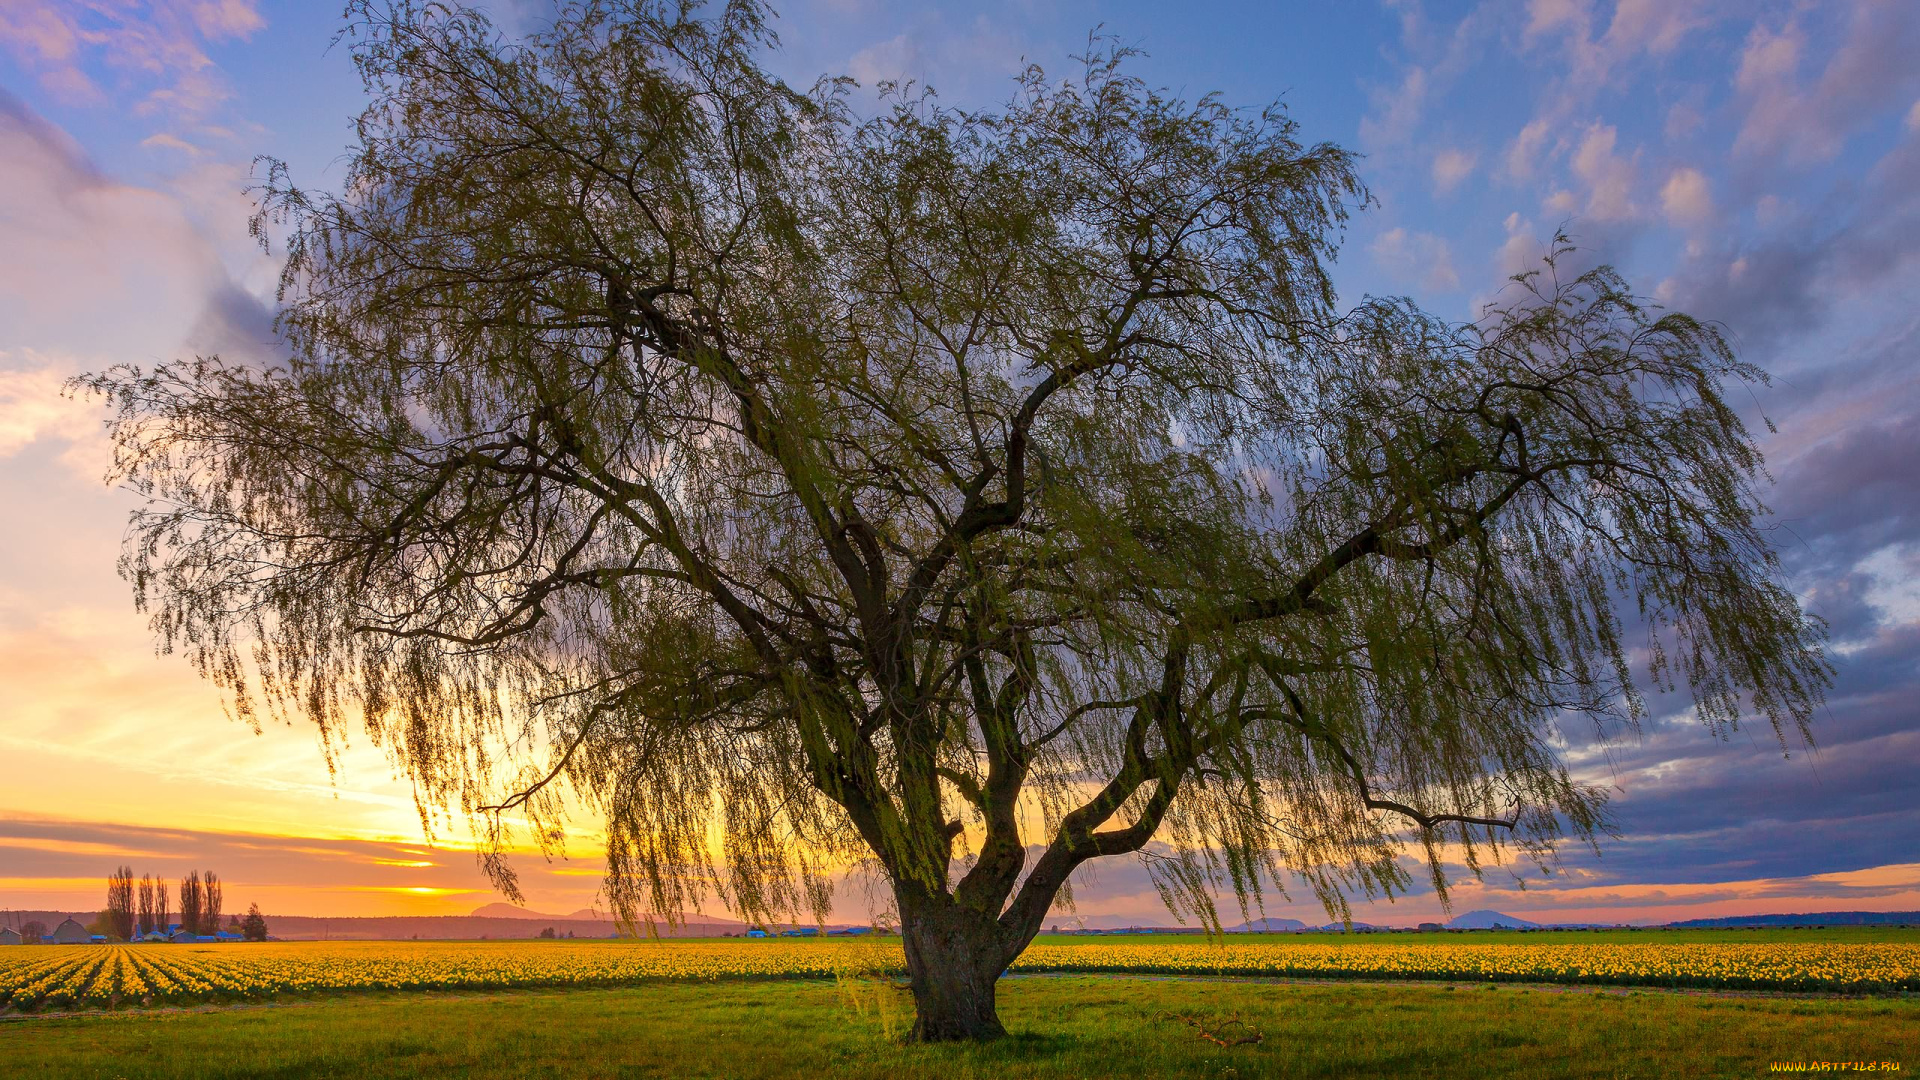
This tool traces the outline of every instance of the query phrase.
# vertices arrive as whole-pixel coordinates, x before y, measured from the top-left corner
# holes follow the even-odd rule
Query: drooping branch
[[[1519,817],[1495,818],[1449,813],[1429,814],[1397,801],[1377,798],[1372,793],[1365,770],[1340,739],[1323,725],[1312,719],[1299,695],[1285,682],[1276,680],[1275,684],[1285,697],[1292,712],[1290,716],[1270,710],[1256,709],[1244,710],[1243,715],[1250,717],[1257,716],[1287,723],[1320,742],[1337,755],[1354,784],[1361,803],[1369,809],[1392,812],[1412,820],[1428,833],[1444,822],[1512,830],[1517,826]]]

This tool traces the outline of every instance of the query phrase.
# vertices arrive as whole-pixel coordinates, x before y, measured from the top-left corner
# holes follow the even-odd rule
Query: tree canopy
[[[205,357],[90,377],[115,407],[116,477],[148,496],[123,562],[165,648],[182,650],[251,717],[305,717],[331,733],[361,723],[411,775],[424,803],[473,814],[497,844],[517,820],[550,845],[570,812],[605,821],[608,898],[623,917],[671,917],[711,894],[748,917],[825,915],[831,874],[861,861],[889,884],[904,928],[925,1037],[994,1033],[990,987],[1090,858],[1139,852],[1175,910],[1213,924],[1218,894],[1248,906],[1299,876],[1331,908],[1410,885],[1398,857],[1412,839],[1431,862],[1538,857],[1605,831],[1604,793],[1573,780],[1560,760],[1567,718],[1631,725],[1646,710],[1639,685],[1690,690],[1701,721],[1719,731],[1756,718],[1798,740],[1828,681],[1819,625],[1800,612],[1762,531],[1761,458],[1725,389],[1763,379],[1712,326],[1647,304],[1611,269],[1569,274],[1564,244],[1468,325],[1386,298],[1340,309],[1327,276],[1344,221],[1367,199],[1350,153],[1304,140],[1281,105],[1253,111],[1151,89],[1101,42],[1063,79],[1030,68],[1002,108],[972,112],[900,85],[871,100],[845,79],[792,89],[763,68],[772,39],[762,6],[578,0],[532,37],[511,40],[470,9],[362,0],[345,31],[369,93],[340,193],[307,190],[270,166],[256,230],[284,240],[283,357],[266,364]]]

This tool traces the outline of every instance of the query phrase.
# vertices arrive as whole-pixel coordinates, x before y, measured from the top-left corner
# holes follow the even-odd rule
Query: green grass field
[[[1770,1062],[1890,1061],[1920,1071],[1920,998],[1823,999],[1502,987],[1300,983],[1095,976],[1010,978],[1001,985],[1002,1016],[1014,1037],[986,1047],[901,1046],[897,1035],[910,1021],[910,999],[875,982],[747,982],[554,992],[360,995],[296,1005],[21,1018],[0,1022],[0,1073],[10,1077],[166,1078],[313,1077],[807,1077],[896,1078],[1037,1077],[1736,1077],[1769,1075]],[[1173,1013],[1219,1032],[1232,1017],[1262,1036],[1258,1044],[1216,1047]]]

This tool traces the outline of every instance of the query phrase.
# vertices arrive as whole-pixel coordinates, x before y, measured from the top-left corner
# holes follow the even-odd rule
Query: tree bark
[[[920,1042],[990,1040],[1007,1034],[996,1013],[996,983],[1010,959],[1004,932],[994,918],[956,903],[950,895],[897,887],[906,958],[917,1014],[911,1037]]]

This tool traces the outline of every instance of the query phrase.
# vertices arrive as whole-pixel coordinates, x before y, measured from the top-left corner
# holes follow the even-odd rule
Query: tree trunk
[[[1001,928],[994,919],[962,906],[945,894],[902,895],[911,890],[896,890],[902,922],[902,934],[917,1016],[911,1038],[923,1042],[995,1039],[1007,1033],[998,1019],[995,1004],[996,982],[1009,960]]]

